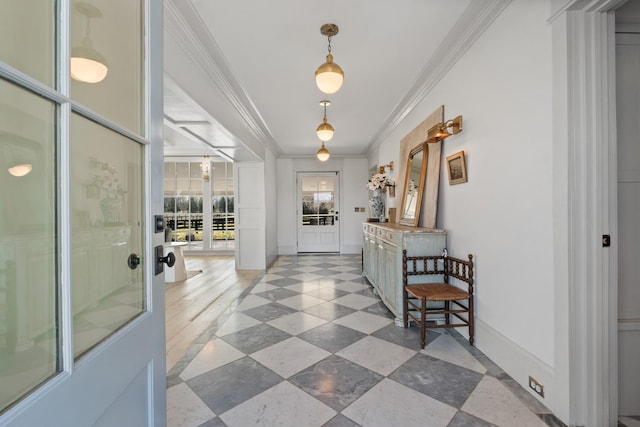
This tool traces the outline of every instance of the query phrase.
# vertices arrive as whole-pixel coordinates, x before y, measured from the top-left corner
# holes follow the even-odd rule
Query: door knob
[[[128,267],[134,271],[141,262],[141,258],[136,254],[130,254],[130,255],[127,260]]]
[[[158,262],[162,263],[166,263],[168,267],[173,267],[175,263],[176,259],[175,255],[173,252],[169,252],[166,256],[158,258]]]

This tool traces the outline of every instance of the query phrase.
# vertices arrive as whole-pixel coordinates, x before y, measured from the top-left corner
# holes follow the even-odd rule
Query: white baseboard
[[[341,249],[340,254],[361,254],[362,250],[362,245],[344,245]],[[278,246],[278,255],[293,255],[297,254],[297,246]]]
[[[533,396],[553,412],[556,405],[557,395],[553,389],[554,379],[554,369],[550,366],[518,345],[484,322],[476,317],[475,322],[475,346],[481,351]],[[529,388],[528,379],[530,375],[544,385],[544,399]],[[459,332],[463,335],[467,332],[465,328],[458,328]]]
[[[281,255],[293,255],[297,254],[297,247],[295,246],[279,246],[278,249],[278,254]]]
[[[341,249],[341,254],[361,254],[362,252],[362,244],[358,244],[360,245],[343,245]]]

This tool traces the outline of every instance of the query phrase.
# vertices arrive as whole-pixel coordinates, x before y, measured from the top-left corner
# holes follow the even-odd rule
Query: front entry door
[[[339,235],[339,177],[338,172],[314,173],[300,172],[297,177],[298,191],[298,213],[297,217],[298,225],[298,252],[339,252],[340,248]]]
[[[164,237],[152,227],[151,213],[162,214],[162,2],[122,0],[35,2],[12,0],[3,3],[0,19],[0,131],[0,425],[8,427],[41,426],[87,427],[132,426],[166,426],[166,392],[163,275],[154,273],[154,245],[161,245]],[[92,22],[93,46],[107,57],[108,71],[74,67],[87,63],[69,59],[71,47],[81,44],[90,17],[101,23]]]

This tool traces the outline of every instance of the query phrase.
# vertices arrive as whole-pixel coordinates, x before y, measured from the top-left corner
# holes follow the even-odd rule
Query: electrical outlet
[[[539,395],[543,398],[544,398],[544,385],[534,378],[530,376],[529,377],[529,387],[533,390]]]

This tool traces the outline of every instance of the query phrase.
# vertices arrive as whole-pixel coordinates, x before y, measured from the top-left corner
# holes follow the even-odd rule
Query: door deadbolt
[[[127,261],[128,267],[134,271],[141,262],[141,258],[136,254],[130,254]]]

